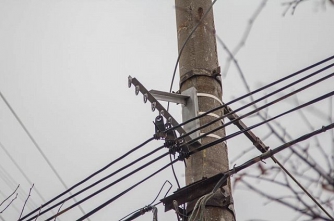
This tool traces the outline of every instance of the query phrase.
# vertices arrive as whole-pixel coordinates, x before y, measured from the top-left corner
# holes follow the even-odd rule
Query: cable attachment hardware
[[[162,139],[166,138],[167,134],[165,132],[166,128],[165,126],[163,117],[160,115],[158,115],[155,119],[154,123],[155,127],[155,131],[154,138],[157,139]]]
[[[152,206],[146,206],[140,209],[140,210],[136,212],[126,219],[124,219],[124,221],[128,221],[133,220],[137,218],[142,215],[143,215],[147,212],[152,211],[150,210],[154,210],[153,213],[153,221],[157,220],[157,211],[156,207]]]

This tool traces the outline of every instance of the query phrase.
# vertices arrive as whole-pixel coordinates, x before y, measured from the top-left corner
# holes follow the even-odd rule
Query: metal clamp
[[[218,67],[213,70],[210,70],[202,68],[196,68],[188,72],[181,76],[180,83],[180,89],[185,82],[186,81],[196,76],[202,76],[209,77],[214,79],[218,82],[220,86],[222,86],[221,77],[221,69],[219,65]]]

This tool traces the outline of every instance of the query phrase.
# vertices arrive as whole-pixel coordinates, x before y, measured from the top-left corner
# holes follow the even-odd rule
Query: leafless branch
[[[28,200],[31,195],[31,192],[34,186],[34,184],[33,184],[30,189],[27,197],[25,201],[20,215],[19,218],[20,219],[22,215],[26,204]]]
[[[267,2],[267,0],[262,0],[258,7],[257,7],[255,11],[251,17],[248,21],[248,24],[242,36],[242,37],[237,45],[233,50],[231,54],[235,57],[240,50],[246,43],[248,37],[255,21],[265,6]],[[224,66],[224,70],[222,72],[222,76],[225,77],[226,77],[227,74],[229,69],[232,58],[230,55],[226,60],[226,62]]]
[[[60,206],[55,216],[54,221],[56,221],[58,214],[61,208],[66,201],[64,201]]]
[[[34,221],[37,221],[38,217],[39,218],[42,207],[42,205],[41,205],[39,210],[38,213],[38,214]]]
[[[8,200],[11,196],[15,194],[18,189],[20,185],[21,184],[19,184],[12,194],[11,194],[5,199],[0,203],[0,206],[2,206],[4,202]]]
[[[5,208],[1,211],[0,212],[1,215],[13,202],[13,201],[17,199],[18,194],[17,192],[15,198],[13,198]]]

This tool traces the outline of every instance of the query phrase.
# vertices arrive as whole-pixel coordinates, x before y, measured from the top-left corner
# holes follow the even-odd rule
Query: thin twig
[[[246,43],[248,37],[255,21],[265,6],[267,2],[267,0],[262,0],[258,7],[257,7],[255,11],[251,17],[248,21],[248,24],[239,42],[233,50],[232,53],[235,57],[240,50]],[[226,59],[226,61],[224,66],[224,70],[222,72],[222,76],[225,77],[226,77],[227,74],[232,60],[230,56]]]
[[[37,220],[40,215],[40,214],[42,207],[43,204],[41,204],[40,209],[39,208],[38,214],[35,220],[33,221],[37,221]]]
[[[1,214],[11,205],[13,201],[17,199],[18,194],[17,192],[15,198],[13,198],[7,206],[1,211],[0,210],[0,214]]]
[[[11,196],[15,194],[15,193],[18,189],[20,185],[21,184],[19,184],[12,194],[11,194],[5,199],[0,203],[0,206],[2,206],[4,202],[8,200]]]
[[[56,221],[58,214],[61,208],[64,204],[66,201],[64,201],[60,206],[55,216],[54,221]]]
[[[33,184],[30,189],[27,197],[25,201],[19,218],[20,219],[22,215],[26,204],[31,194],[32,189],[34,186],[34,184]]]

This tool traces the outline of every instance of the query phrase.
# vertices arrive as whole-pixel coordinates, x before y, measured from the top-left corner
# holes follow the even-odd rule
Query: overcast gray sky
[[[150,104],[143,104],[141,96],[135,96],[134,89],[127,88],[127,76],[135,77],[149,89],[168,90],[177,56],[177,43],[174,1],[124,0],[0,0],[0,90],[26,126],[67,185],[71,186],[153,135],[154,131],[152,122],[158,113],[151,113]],[[282,77],[332,55],[334,51],[334,7],[329,5],[324,9],[318,0],[306,1],[299,5],[293,16],[290,11],[283,17],[284,8],[281,0],[269,1],[255,22],[245,46],[240,51],[237,58],[252,89]],[[5,104],[1,99],[0,104],[0,141],[18,163],[46,200],[64,191],[63,187]],[[242,36],[248,21],[261,1],[257,0],[219,0],[214,7],[215,22],[217,33],[232,50],[237,45]],[[150,203],[155,197],[164,181],[168,178],[173,184],[173,192],[177,188],[170,167],[163,172],[91,217],[91,220],[117,220],[129,213]],[[280,221],[294,218],[291,210],[271,204],[264,207],[262,199],[248,191],[238,190],[234,194],[235,206],[238,220],[257,218]],[[16,220],[30,186],[1,148],[0,150],[0,177],[6,177],[6,172],[14,179],[0,179],[0,193],[8,196],[19,183],[22,199],[18,199],[0,216],[5,220]],[[170,161],[166,158],[82,205],[86,213]],[[224,102],[247,93],[235,68],[232,64],[224,83]],[[333,90],[333,78],[313,90],[299,96],[304,101]],[[245,138],[238,138],[228,142],[229,154],[231,159],[250,145]],[[307,131],[295,117],[282,121],[295,138]],[[107,172],[112,171],[161,145],[162,141],[154,141]],[[33,190],[25,212],[39,206],[43,202]],[[78,208],[61,216],[61,220],[73,220],[82,216]],[[160,205],[159,210],[159,221],[176,220],[173,212],[164,213]],[[220,65],[224,67],[227,55],[218,43]],[[181,122],[180,106],[172,105],[170,112]],[[176,168],[180,182],[184,185],[183,163],[179,163]],[[273,114],[292,106],[287,104],[275,107]],[[254,152],[235,163],[240,164],[258,152]],[[137,220],[151,220],[150,213]],[[314,119],[315,128],[325,123]],[[274,139],[270,145],[274,147],[280,144]],[[178,91],[178,78],[173,89]],[[257,130],[260,135],[265,135],[266,131]],[[63,208],[70,205],[73,201],[64,203]]]

